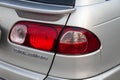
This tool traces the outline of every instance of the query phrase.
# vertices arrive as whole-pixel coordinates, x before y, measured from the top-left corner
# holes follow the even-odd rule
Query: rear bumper
[[[0,80],[43,80],[46,76],[47,75],[40,74],[27,70],[20,68],[17,67],[4,62],[0,61]],[[101,74],[91,78],[85,79],[82,80],[119,80],[120,78],[120,65],[119,65],[117,66],[112,69]],[[69,80],[67,79],[58,78],[54,77],[48,76],[46,80]]]
[[[4,62],[0,61],[0,80],[42,80],[47,76],[44,75],[35,73],[31,71],[20,68],[17,67]]]
[[[86,79],[84,80],[120,80],[120,65],[116,66],[113,68],[103,73],[101,73],[101,74],[96,76],[92,78]]]
[[[93,77],[85,79],[80,79],[83,80],[120,80],[120,65],[117,66],[105,72]],[[49,76],[46,80],[67,80],[69,79],[65,79],[57,78]]]

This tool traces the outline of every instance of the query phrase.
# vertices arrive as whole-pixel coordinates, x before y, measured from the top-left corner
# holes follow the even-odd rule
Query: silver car
[[[0,0],[0,58],[0,80],[120,80],[120,22],[120,0]]]

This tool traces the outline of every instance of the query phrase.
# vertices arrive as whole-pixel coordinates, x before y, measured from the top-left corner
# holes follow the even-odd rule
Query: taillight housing
[[[60,26],[52,25],[48,24],[50,25],[40,23],[28,22],[18,22],[18,23],[14,25],[10,33],[9,37],[11,42],[21,45],[31,47],[37,49],[43,50],[45,51],[49,51],[53,52],[55,44],[56,39],[62,27]]]
[[[9,40],[13,43],[20,45],[29,47],[41,50],[47,51],[54,52],[65,55],[78,55],[87,54],[95,51],[99,49],[101,44],[100,43],[99,39],[90,31],[82,28],[74,27],[65,26],[64,30],[63,28],[62,30],[63,26],[47,24],[31,22],[22,21],[15,24],[12,28],[9,35]],[[59,41],[56,41],[57,40]]]
[[[62,35],[61,36],[58,47],[59,47],[58,49],[58,53],[60,53],[66,55],[74,55],[85,54],[93,52],[99,49],[100,47],[100,42],[98,38],[91,32],[87,30],[82,28],[72,27],[66,27],[64,30]]]

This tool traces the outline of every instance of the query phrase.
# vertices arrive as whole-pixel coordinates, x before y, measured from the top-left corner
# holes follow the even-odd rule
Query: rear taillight
[[[29,22],[20,22],[16,24],[12,29],[9,38],[10,36],[10,40],[15,43],[30,47],[37,49],[48,51],[53,51],[53,50],[55,43],[57,37],[61,29],[61,26],[50,25],[37,23]]]
[[[90,53],[95,51],[99,49],[100,47],[100,42],[98,38],[91,32],[87,30],[82,28],[70,27],[65,27],[63,31],[62,28],[62,26],[59,26],[47,24],[38,23],[30,22],[17,22],[19,23],[15,24],[10,33],[9,38],[11,42],[21,45],[29,47],[46,51],[55,52],[66,55],[78,55]],[[59,43],[58,43],[56,47],[56,41],[59,35],[60,37]],[[63,34],[61,35],[60,35],[60,32]],[[62,32],[60,31],[62,30]],[[57,46],[57,50],[56,48]]]
[[[59,46],[58,50],[58,54],[59,53],[67,55],[76,55],[90,53],[95,51],[99,49],[100,47],[100,42],[96,36],[94,34],[87,30],[82,28],[68,27],[65,29],[64,30],[62,35],[58,46]]]

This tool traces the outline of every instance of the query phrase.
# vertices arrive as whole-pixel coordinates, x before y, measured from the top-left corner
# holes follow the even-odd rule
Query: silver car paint
[[[44,74],[47,74],[48,71],[52,61],[54,53],[47,52],[33,49],[21,46],[15,45],[17,44],[13,44],[9,42],[8,43],[7,37],[8,39],[8,34],[11,28],[16,22],[21,21],[26,21],[41,22],[46,23],[57,24],[61,25],[65,24],[66,18],[67,20],[68,15],[64,15],[62,18],[57,21],[51,22],[53,21],[46,22],[48,21],[43,21],[31,20],[18,17],[18,16],[15,10],[13,9],[6,8],[4,7],[0,7],[0,23],[2,31],[2,36],[1,34],[2,39],[1,42],[2,42],[0,46],[1,47],[0,50],[0,60],[7,62],[11,64],[13,64],[19,67],[20,67],[31,70],[32,71]],[[20,51],[21,52],[23,52],[29,54],[36,54],[43,57],[47,58],[48,59],[43,59],[32,57],[25,55],[21,55]]]
[[[1,61],[0,61],[0,78],[7,79],[7,80],[43,80],[46,75],[38,74],[25,69],[19,68],[17,67]],[[12,76],[12,77],[11,77]],[[0,80],[1,80],[1,79]]]
[[[98,53],[95,54],[99,54],[97,59],[94,60],[94,57],[95,55],[85,57],[83,56],[79,58],[78,58],[78,62],[77,59],[77,58],[73,59],[74,57],[73,56],[71,60],[68,60],[68,56],[64,56],[56,55],[55,61],[52,69],[50,75],[62,77],[67,78],[73,78],[73,77],[78,79],[80,78],[84,78],[96,75],[101,73],[119,64],[120,61],[119,56],[120,56],[119,52],[120,44],[119,45],[120,38],[119,34],[120,28],[119,29],[120,21],[119,17],[120,15],[120,8],[118,8],[119,6],[120,1],[118,0],[113,0],[99,4],[87,6],[79,7],[76,8],[76,10],[71,16],[69,20],[67,25],[70,26],[76,26],[85,28],[92,31],[93,32],[97,35],[100,40],[102,45],[101,47],[100,54]],[[92,61],[92,62],[89,61],[93,60]],[[74,68],[74,72],[73,70]],[[87,62],[89,63],[86,63]],[[92,68],[94,69],[91,69]],[[89,72],[86,72],[87,71]],[[68,75],[65,75],[66,74]]]
[[[48,14],[61,14],[70,13],[74,11],[75,9],[73,7],[69,6],[60,6],[48,4],[36,3],[35,4],[30,2],[18,0],[1,0],[0,3],[1,6],[5,6],[6,7],[15,9],[20,10],[32,12],[38,13],[42,13],[45,14],[43,13]]]
[[[119,64],[120,61],[119,56],[120,56],[119,52],[120,44],[119,45],[120,38],[119,34],[120,28],[119,29],[120,21],[120,17],[119,19],[120,14],[120,10],[119,5],[120,1],[118,0],[112,0],[104,2],[103,0],[93,0],[89,1],[87,5],[87,3],[82,5],[78,5],[82,3],[80,2],[83,1],[83,3],[85,3],[83,0],[77,0],[76,8],[76,10],[75,12],[71,14],[70,18],[67,24],[69,26],[73,26],[82,27],[87,29],[91,31],[97,35],[100,40],[102,45],[100,49],[100,50],[97,51],[90,54],[77,56],[69,56],[61,55],[57,54],[55,58],[54,63],[51,70],[49,75],[52,76],[63,78],[74,79],[88,78],[99,74],[104,72]],[[43,73],[46,74],[50,66],[53,56],[52,54],[47,52],[35,50],[30,48],[22,47],[11,43],[9,45],[7,41],[7,35],[12,25],[18,21],[24,20],[29,21],[41,22],[46,23],[63,25],[67,19],[68,17],[68,15],[67,14],[57,21],[50,21],[36,20],[21,18],[17,15],[16,11],[13,9],[2,7],[0,7],[0,15],[0,21],[1,27],[3,31],[2,35],[2,39],[1,42],[5,42],[0,45],[0,59],[7,62],[23,68],[31,70],[39,73]],[[28,51],[28,53],[32,51],[36,53],[34,54],[39,54],[44,56],[48,56],[48,61],[42,61],[38,59],[23,55],[17,54],[13,51],[11,50],[14,50],[14,47],[21,51],[23,51],[20,49],[24,49],[24,51]],[[119,74],[119,67],[120,69],[119,65],[117,70]],[[109,78],[105,78],[107,79],[109,80]],[[109,77],[112,76],[111,74]],[[87,1],[89,0],[85,0]],[[8,13],[9,11],[9,15]],[[13,45],[13,49],[12,47]]]
[[[76,2],[75,6],[86,6],[95,4],[99,4],[105,2],[107,0],[76,0]]]
[[[109,70],[105,71],[105,72],[95,76],[89,78],[83,79],[81,80],[119,80],[120,78],[119,74],[120,76],[120,65],[119,65],[117,66],[116,66],[113,68]],[[70,80],[68,79],[58,78],[50,76],[47,76],[49,77],[45,80]],[[78,79],[77,78],[77,80],[78,80]]]

